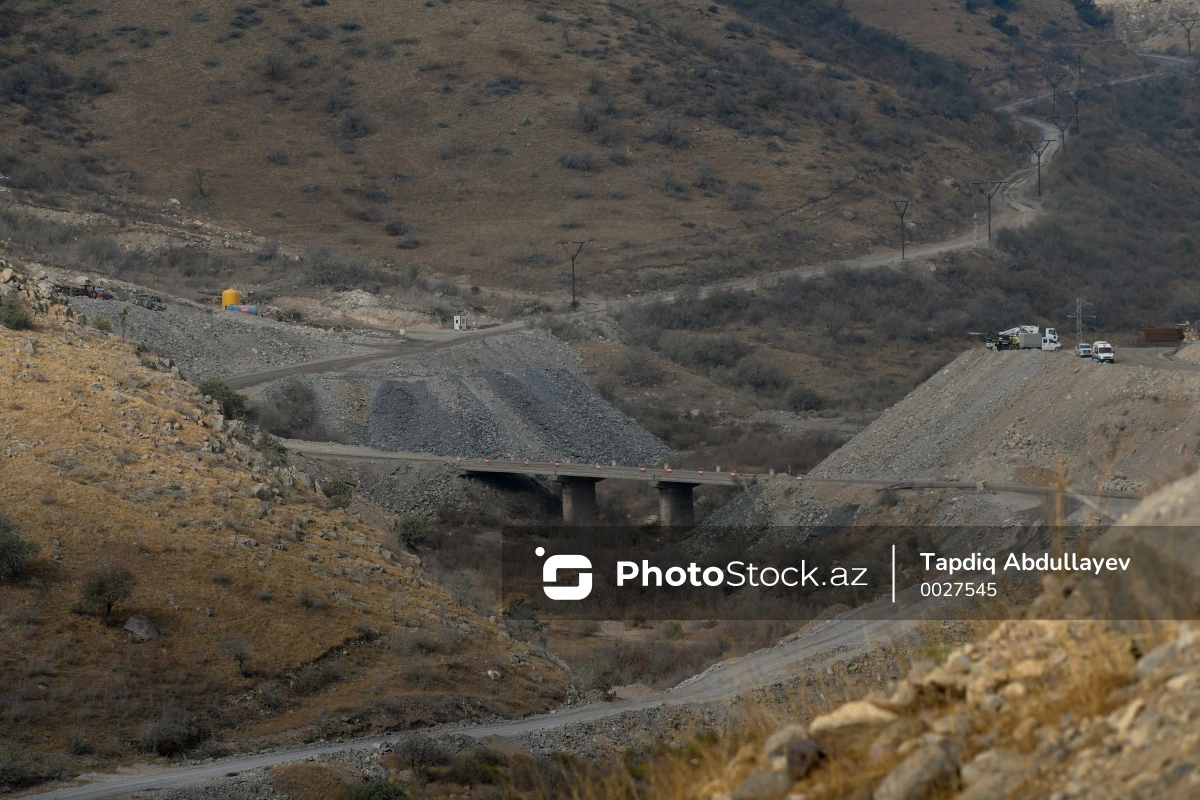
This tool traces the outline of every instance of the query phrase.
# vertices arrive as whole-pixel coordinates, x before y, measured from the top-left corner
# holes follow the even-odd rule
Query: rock
[[[492,669],[487,671],[487,675],[491,680],[495,681],[499,680],[502,676],[500,672],[496,670]]]
[[[784,772],[794,781],[803,778],[823,755],[822,749],[816,742],[809,738],[805,726],[793,723],[785,726],[768,737],[762,748],[762,758],[773,770]]]
[[[778,800],[788,794],[793,781],[783,772],[772,770],[756,770],[735,786],[730,795],[731,800]]]
[[[848,221],[853,221],[856,217],[855,211],[848,210],[844,210],[842,213],[843,218]]]
[[[1177,653],[1178,647],[1177,642],[1173,641],[1163,644],[1153,649],[1137,660],[1136,671],[1139,678],[1146,678],[1159,670]]]
[[[831,713],[819,716],[811,724],[811,734],[819,740],[823,734],[842,731],[849,728],[866,728],[886,725],[898,718],[896,714],[885,710],[867,701],[856,701],[845,704]]]
[[[793,723],[787,725],[771,734],[764,743],[762,750],[762,757],[764,761],[768,761],[785,753],[787,744],[794,740],[808,740],[808,730],[803,724]]]
[[[891,771],[878,786],[872,796],[874,800],[918,800],[935,791],[951,788],[958,782],[957,765],[940,746],[927,746],[914,751]]]
[[[22,351],[28,355],[32,356],[37,354],[37,349],[33,342],[29,341],[26,341],[23,346]]]
[[[151,641],[158,641],[161,637],[161,633],[147,617],[140,615],[134,615],[127,620],[123,627],[124,630],[130,633],[131,640],[140,642]]]
[[[969,716],[963,713],[954,713],[935,719],[930,726],[933,732],[947,736],[958,737],[965,737],[971,732],[972,726]]]
[[[12,280],[14,273],[13,268],[5,268],[0,274],[0,283],[7,283]]]
[[[251,492],[252,496],[261,500],[271,500],[274,496],[274,489],[268,484],[258,484],[252,487]]]

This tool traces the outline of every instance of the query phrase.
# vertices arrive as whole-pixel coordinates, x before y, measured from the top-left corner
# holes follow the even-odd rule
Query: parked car
[[[1080,343],[1075,346],[1075,355],[1078,357],[1091,357],[1092,353],[1092,345],[1089,343]]]

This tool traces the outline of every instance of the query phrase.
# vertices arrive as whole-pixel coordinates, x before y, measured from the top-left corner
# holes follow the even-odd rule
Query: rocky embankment
[[[91,320],[101,315],[108,319],[114,331],[120,331],[119,313],[127,308],[124,336],[174,360],[186,378],[196,381],[272,369],[324,358],[331,358],[356,352],[354,341],[362,337],[229,312],[209,312],[171,305],[164,311],[154,311],[129,303],[73,297],[69,303],[75,311]]]
[[[547,332],[535,330],[507,334],[390,362],[370,371],[295,379],[313,390],[326,428],[339,440],[386,450],[429,453],[446,456],[554,459],[626,464],[656,463],[670,453],[669,448],[597,394],[577,374],[582,368],[577,355]],[[286,389],[286,385],[267,392],[267,397]]]

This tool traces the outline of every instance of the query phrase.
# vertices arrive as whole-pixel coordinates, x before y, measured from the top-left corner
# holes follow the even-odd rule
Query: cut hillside
[[[614,408],[577,376],[581,363],[571,349],[543,330],[509,334],[443,349],[434,353],[390,362],[367,372],[295,379],[266,391],[266,401],[296,392],[311,397],[316,409],[312,416],[320,419],[333,439],[388,450],[455,456],[578,460],[625,464],[655,463],[671,452],[668,447]]]
[[[909,217],[916,242],[967,230],[974,210],[961,187],[981,174],[1005,174],[1020,158],[1014,131],[992,115],[960,64],[914,49],[889,33],[860,25],[836,4],[813,0],[785,9],[786,29],[741,14],[741,3],[660,2],[631,8],[588,0],[376,4],[362,0],[334,4],[273,1],[229,7],[153,6],[122,0],[92,10],[21,0],[4,8],[2,87],[21,113],[0,118],[0,163],[16,198],[96,212],[85,236],[133,249],[252,249],[251,241],[288,243],[262,255],[292,255],[319,244],[376,259],[389,272],[422,266],[461,283],[564,296],[570,284],[560,239],[587,240],[585,292],[616,294],[835,258],[889,243],[894,219],[887,197],[920,198]],[[238,262],[241,276],[278,295],[356,281],[356,275],[296,269],[293,260]],[[207,257],[147,267],[101,246],[98,270],[145,272],[146,281],[166,286],[181,276],[196,290],[223,268]],[[162,226],[179,231],[171,242],[162,241]]]
[[[56,777],[144,753],[217,753],[255,743],[282,742],[544,709],[558,698],[559,671],[477,611],[461,605],[429,579],[418,561],[352,512],[336,508],[268,441],[251,442],[243,424],[224,420],[217,406],[170,372],[169,364],[110,335],[77,325],[64,306],[53,305],[27,331],[0,330],[3,437],[3,512],[25,539],[39,546],[27,577],[0,586],[0,675],[6,687],[0,706],[0,744],[8,764],[25,763],[29,780]],[[136,580],[128,597],[117,600],[107,625],[80,593],[90,576],[108,564],[129,572]],[[1,285],[0,291],[49,305],[31,284],[24,293],[17,277]]]

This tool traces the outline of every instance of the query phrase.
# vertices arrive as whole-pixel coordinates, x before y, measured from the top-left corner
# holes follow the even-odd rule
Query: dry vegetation
[[[277,462],[269,444],[222,433],[215,408],[151,357],[112,336],[39,316],[34,331],[0,330],[0,346],[7,355],[0,376],[5,388],[0,420],[5,442],[3,511],[22,539],[40,546],[23,573],[0,585],[0,671],[6,688],[0,697],[0,739],[28,765],[28,779],[47,778],[146,753],[217,752],[246,743],[410,727],[483,714],[520,714],[556,703],[561,684],[558,672],[434,584],[410,556],[383,553],[384,535],[304,486],[304,479]],[[120,626],[134,615],[145,616],[162,634],[161,639],[138,642]],[[488,679],[488,669],[502,671],[503,681]]]
[[[19,114],[0,119],[0,163],[15,190],[45,202],[106,211],[114,220],[177,223],[157,213],[172,196],[197,215],[299,246],[325,245],[405,268],[430,268],[460,283],[562,293],[565,260],[554,242],[566,238],[595,240],[586,257],[588,292],[625,292],[821,260],[887,243],[893,194],[921,197],[914,236],[924,241],[964,227],[973,209],[943,179],[1004,170],[1015,161],[1014,131],[990,114],[960,65],[853,22],[835,5],[816,0],[779,12],[785,25],[732,4],[663,3],[636,9],[582,0],[547,4],[460,1],[378,7],[359,1],[334,5],[267,1],[225,9],[24,3],[6,9],[0,81]],[[104,223],[88,253],[111,271],[134,270],[166,283],[181,271],[201,271],[212,280],[231,267],[277,293],[320,285],[391,286],[393,269],[352,268],[324,278],[310,263],[296,271],[264,249],[263,264],[181,253],[151,270],[124,263],[110,247],[161,247],[141,229]],[[848,53],[879,52],[870,62]],[[103,191],[93,202],[72,197]],[[180,95],[198,99],[181,109]]]

